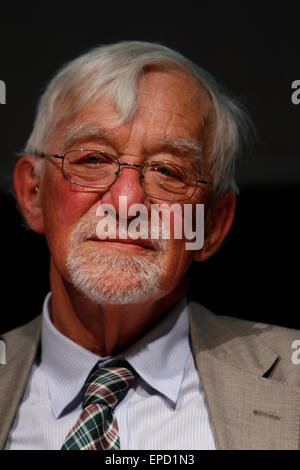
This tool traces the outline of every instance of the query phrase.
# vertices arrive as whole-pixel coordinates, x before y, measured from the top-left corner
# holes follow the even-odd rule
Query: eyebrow
[[[193,139],[179,138],[167,138],[154,143],[152,152],[159,151],[168,151],[173,153],[181,157],[185,157],[198,163],[203,163],[203,149],[201,143]]]
[[[203,149],[201,143],[195,139],[179,138],[170,138],[154,141],[148,149],[143,147],[144,152],[149,155],[159,152],[166,151],[178,156],[183,157],[199,165],[203,163]],[[73,144],[83,142],[89,139],[91,139],[100,145],[104,142],[110,143],[113,146],[117,147],[114,135],[112,133],[98,125],[93,125],[85,123],[80,123],[76,125],[68,128],[63,140],[63,145],[64,149],[71,147]]]
[[[65,149],[71,146],[76,143],[82,142],[89,139],[93,139],[96,142],[103,143],[103,140],[113,144],[115,143],[115,139],[112,133],[101,127],[97,125],[92,125],[84,123],[80,123],[72,127],[68,127],[63,140],[63,148]]]

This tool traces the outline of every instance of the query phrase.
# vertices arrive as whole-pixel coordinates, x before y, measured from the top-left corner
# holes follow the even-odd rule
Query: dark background
[[[5,81],[7,90],[6,105],[0,105],[0,129],[1,135],[0,178],[2,277],[0,331],[22,324],[40,313],[44,296],[48,290],[48,255],[43,237],[25,230],[12,198],[9,194],[16,152],[21,150],[31,130],[38,98],[49,80],[64,63],[95,46],[123,40],[141,40],[158,42],[177,50],[207,70],[248,109],[258,131],[258,139],[250,156],[246,159],[239,172],[240,194],[235,221],[231,232],[222,249],[206,263],[192,267],[191,292],[194,297],[217,313],[293,327],[300,328],[298,297],[299,184],[300,180],[299,139],[300,106],[293,105],[291,83],[300,78],[299,50],[300,8],[289,5],[266,7],[250,2],[220,6],[217,2],[208,6],[201,2],[117,3],[109,7],[105,2],[56,4],[43,2],[36,6],[13,4],[1,6],[0,29],[0,79]]]

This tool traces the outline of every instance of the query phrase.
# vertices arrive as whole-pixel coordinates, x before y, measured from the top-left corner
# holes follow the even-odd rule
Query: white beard
[[[159,287],[163,274],[163,255],[166,245],[166,240],[152,240],[153,249],[144,254],[128,253],[123,253],[121,249],[105,246],[100,247],[102,242],[87,242],[87,240],[96,234],[96,222],[86,215],[78,224],[71,236],[72,248],[67,258],[67,266],[73,285],[95,304],[124,304],[144,302],[160,293]]]

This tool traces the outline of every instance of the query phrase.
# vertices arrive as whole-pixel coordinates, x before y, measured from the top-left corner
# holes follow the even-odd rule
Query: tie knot
[[[113,408],[125,397],[129,388],[133,383],[136,378],[136,373],[125,360],[121,362],[115,363],[106,367],[100,367],[93,371],[88,378],[85,388],[84,395],[83,406],[85,407],[91,404],[96,404],[96,403]]]

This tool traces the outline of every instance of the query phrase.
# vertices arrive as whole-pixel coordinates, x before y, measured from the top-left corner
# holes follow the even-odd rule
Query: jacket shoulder
[[[18,355],[19,351],[26,347],[30,346],[31,343],[35,343],[39,339],[42,320],[42,315],[39,315],[27,323],[23,325],[16,328],[10,330],[0,335],[0,339],[4,342],[6,349],[6,356],[7,354],[6,362],[11,360]]]
[[[217,326],[232,330],[241,336],[247,334],[251,335],[256,334],[273,344],[279,342],[288,340],[289,341],[297,336],[300,340],[300,330],[281,326],[279,325],[247,320],[227,315],[217,315],[202,305],[196,302],[191,302],[194,312],[199,314],[199,320],[201,324],[205,324],[207,328],[210,327]]]
[[[212,350],[226,344],[226,350],[238,343],[239,345],[243,344],[247,348],[252,350],[252,356],[258,351],[258,346],[261,345],[260,351],[266,350],[273,351],[277,356],[276,367],[271,371],[270,375],[274,379],[298,386],[300,385],[299,381],[300,365],[296,362],[297,356],[300,363],[300,330],[290,328],[272,324],[246,320],[231,316],[217,315],[213,313],[205,307],[200,304],[195,302],[191,302],[191,307],[193,314],[193,325],[201,329],[201,336],[206,335],[207,347]]]

